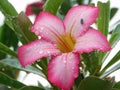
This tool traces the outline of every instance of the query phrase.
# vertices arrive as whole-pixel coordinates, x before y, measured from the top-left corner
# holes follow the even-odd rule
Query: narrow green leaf
[[[108,32],[109,23],[110,15],[110,1],[106,2],[108,3],[103,3],[99,1],[98,4],[98,6],[100,9],[99,15],[97,23],[98,23],[98,30],[100,30],[107,38]]]
[[[120,63],[117,64],[113,67],[107,71],[103,73],[102,74],[100,77],[101,78],[103,78],[109,75],[119,69],[120,69]]]
[[[16,81],[16,80],[11,78],[5,74],[1,72],[0,73],[0,83],[6,85],[10,86],[11,87],[15,87],[13,88],[19,89],[25,86],[24,84],[19,82],[20,81]]]
[[[112,47],[112,48],[117,44],[120,39],[120,24],[118,24],[114,31],[113,31],[111,36],[110,41],[109,41]]]
[[[4,60],[0,60],[0,64],[7,65],[14,68],[24,71],[31,73],[33,73],[43,77],[44,78],[46,78],[44,74],[39,70],[38,69],[33,67],[34,66],[28,66],[25,68],[23,68],[20,64],[17,59],[2,59]]]
[[[18,16],[13,19],[13,23],[16,34],[17,32],[18,37],[23,44],[29,43],[29,42],[34,40],[38,38],[37,37],[34,33],[29,30],[31,25],[32,25],[32,24],[28,17],[22,12],[18,15]]]
[[[7,15],[14,16],[18,15],[17,11],[15,9],[12,5],[12,4],[7,1],[9,0],[0,0],[0,9],[4,15]]]
[[[17,58],[17,54],[13,51],[11,50],[6,46],[0,42],[0,51],[4,52],[5,53],[13,56]]]
[[[103,80],[96,77],[88,77],[86,78],[82,81],[81,82],[77,90],[112,90],[113,84],[113,80],[109,81],[107,80]]]
[[[26,86],[18,90],[46,90],[41,88],[40,87],[32,86],[31,86]]]
[[[12,5],[11,2],[10,4],[8,0],[0,0],[0,12],[1,10],[5,17],[5,23],[13,30],[14,29],[12,23],[11,19],[12,21],[12,17],[14,17],[18,15],[17,11],[15,9]]]
[[[109,41],[112,48],[114,48],[119,41],[120,39],[120,24],[118,24],[114,31],[112,33],[111,37]],[[102,62],[104,62],[110,53],[109,51],[108,54],[107,52],[102,60]]]
[[[100,8],[99,15],[97,22],[98,26],[98,30],[100,30],[107,38],[108,34],[109,25],[110,15],[110,1],[106,2],[107,3],[103,3],[99,1],[98,0],[97,6]],[[99,63],[102,64],[105,59],[103,58],[105,55],[105,53],[101,52],[99,52]],[[104,59],[104,60],[103,61],[103,59]]]
[[[2,42],[4,37],[3,35],[4,31],[3,26],[0,26],[0,42]]]
[[[59,8],[63,2],[65,0],[47,0],[44,6],[43,10],[46,11],[50,12],[55,15],[56,15]]]
[[[103,69],[101,72],[103,72],[107,69],[118,61],[120,60],[120,51],[118,51],[118,52],[110,61]]]

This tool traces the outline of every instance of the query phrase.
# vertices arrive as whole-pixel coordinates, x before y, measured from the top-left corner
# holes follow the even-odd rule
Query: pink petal
[[[33,9],[36,8],[40,11],[42,11],[44,3],[43,1],[39,2],[41,1],[30,4],[26,7],[26,12],[25,10],[26,15],[30,16],[28,15],[38,14],[34,12]]]
[[[39,35],[44,38],[50,41],[55,42],[56,42],[56,40],[59,36],[60,34],[64,34],[64,30],[65,30],[63,23],[59,18],[47,12],[41,12],[37,17],[34,24],[31,29],[32,32],[35,32],[36,35]]]
[[[108,42],[106,37],[99,31],[97,30],[91,29],[89,30],[82,36],[77,39],[75,47],[75,51],[82,53],[85,52],[90,52],[94,50],[99,50],[105,52],[105,51],[109,51],[111,48]]]
[[[45,42],[47,41],[40,39],[42,40],[37,40],[30,43],[26,45],[24,45],[18,48],[18,57],[21,64],[21,65],[25,67],[26,65],[31,64],[37,60],[43,57],[47,57],[47,56],[59,54],[60,52],[55,46],[55,45],[48,42]]]
[[[98,16],[99,7],[98,9],[98,7],[88,6],[76,6],[72,8],[71,8],[67,14],[64,21],[66,28],[67,32],[69,32],[75,36],[75,37],[79,36],[82,32],[86,31],[88,27],[92,24],[93,24],[93,23]]]
[[[61,55],[56,57],[51,60],[48,66],[48,80],[49,80],[54,84],[63,90],[70,90],[70,89],[72,86],[74,82],[74,80],[78,75],[79,70],[79,66],[78,66],[80,58],[78,54],[69,53],[65,53]]]

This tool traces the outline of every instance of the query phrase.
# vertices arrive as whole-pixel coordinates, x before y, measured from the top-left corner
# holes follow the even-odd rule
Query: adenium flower
[[[31,15],[35,15],[33,14],[37,15],[41,10],[42,12],[44,3],[43,1],[38,1],[40,2],[37,2],[30,4],[26,7],[25,13],[27,16]]]
[[[90,26],[95,20],[98,16],[99,9],[98,7],[88,6],[75,6],[69,10],[63,21],[61,20],[57,17],[48,12],[42,11],[37,17],[34,24],[31,28],[31,31],[35,33],[36,35],[41,36],[41,39],[36,40],[26,45],[19,47],[18,52],[18,57],[21,64],[21,65],[25,67],[25,66],[33,63],[39,59],[43,57],[46,57],[51,56],[51,58],[48,65],[48,80],[63,90],[70,90],[70,89],[74,83],[74,79],[78,77],[79,69],[80,58],[80,54],[84,53],[88,53],[94,50],[99,50],[103,52],[109,51],[111,48],[105,36],[99,31],[92,28],[90,28]]]

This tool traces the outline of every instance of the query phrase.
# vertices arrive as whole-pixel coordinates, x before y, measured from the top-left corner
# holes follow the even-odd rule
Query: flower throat
[[[60,38],[56,41],[58,41],[57,44],[58,49],[63,53],[71,52],[74,48],[75,42],[76,42],[74,37],[69,34],[64,34],[66,35],[60,35]]]

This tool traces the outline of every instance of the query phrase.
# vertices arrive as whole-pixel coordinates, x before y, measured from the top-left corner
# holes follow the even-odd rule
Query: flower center
[[[59,39],[56,41],[58,41],[57,44],[58,49],[63,53],[71,52],[74,48],[75,42],[76,42],[74,37],[69,34],[64,34],[66,35],[60,35]]]

